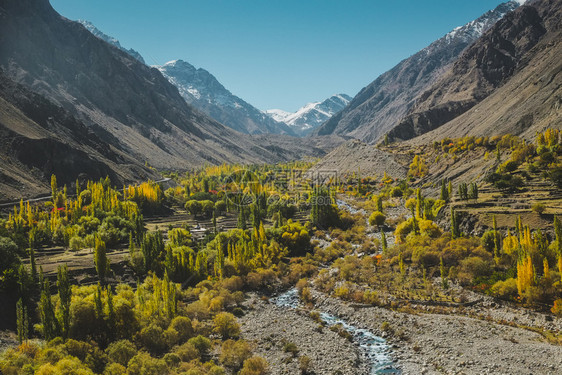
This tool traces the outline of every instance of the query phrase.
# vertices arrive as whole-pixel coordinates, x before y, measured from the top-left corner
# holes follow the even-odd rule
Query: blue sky
[[[308,102],[322,100],[335,93],[345,93],[352,96],[382,73],[454,28],[471,21],[503,1],[497,0],[338,0],[151,0],[50,0],[53,7],[62,15],[72,20],[83,19],[90,21],[103,32],[118,39],[124,47],[133,48],[141,53],[149,65],[162,64],[173,59],[181,59],[211,72],[230,91],[262,110],[273,108],[294,111]]]

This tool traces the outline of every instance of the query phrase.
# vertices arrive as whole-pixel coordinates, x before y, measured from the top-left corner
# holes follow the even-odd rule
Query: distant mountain
[[[282,122],[292,127],[295,132],[301,135],[306,135],[329,119],[335,114],[339,112],[349,104],[351,97],[345,94],[337,94],[321,102],[315,102],[307,104],[295,112],[288,112],[278,109],[270,109],[265,113],[278,122]]]
[[[181,95],[187,102],[221,123],[231,128],[246,134],[267,134],[265,133],[295,135],[291,128],[270,118],[261,111],[230,92],[209,72],[201,68],[197,69],[192,65],[182,60],[175,60],[157,67],[168,80],[178,88]]]
[[[311,134],[318,135],[335,134],[357,138],[367,142],[376,142],[382,139],[384,135],[396,126],[414,105],[422,93],[429,89],[435,82],[459,56],[464,50],[507,13],[515,9],[520,5],[518,1],[510,1],[499,5],[493,10],[487,12],[477,19],[463,26],[456,28],[441,38],[412,56],[404,60],[363,89],[354,97],[347,107],[326,122]]]
[[[60,16],[51,6],[48,0],[3,0],[0,9],[0,67],[6,76],[45,98],[56,106],[61,107],[86,128],[81,134],[85,141],[91,133],[117,152],[143,165],[147,164],[158,169],[188,169],[206,164],[278,162],[300,158],[306,155],[319,156],[323,151],[305,142],[284,142],[282,147],[291,146],[282,154],[275,138],[265,143],[226,127],[187,104],[176,88],[156,69],[147,66],[121,50],[94,36],[82,25]],[[60,135],[59,141],[64,144],[71,141]],[[79,171],[69,170],[69,175]]]
[[[113,37],[107,35],[95,27],[91,22],[84,20],[78,20],[77,22],[81,23],[84,27],[94,35],[99,38],[107,42],[108,43],[113,45],[125,52],[144,64],[146,64],[144,58],[140,54],[140,53],[133,49],[127,49],[122,46],[118,40]]]

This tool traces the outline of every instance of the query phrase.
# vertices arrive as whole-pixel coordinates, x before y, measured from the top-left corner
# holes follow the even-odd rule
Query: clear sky
[[[138,50],[149,65],[158,65],[174,59],[181,59],[211,72],[230,91],[260,109],[278,108],[289,111],[294,111],[308,102],[322,100],[336,93],[345,93],[352,96],[382,73],[453,29],[472,20],[501,3],[500,0],[235,0],[50,0],[53,7],[62,15],[72,20],[83,19],[90,21],[103,32],[118,39],[124,47]]]

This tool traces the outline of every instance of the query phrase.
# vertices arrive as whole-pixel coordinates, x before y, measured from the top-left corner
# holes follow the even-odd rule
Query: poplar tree
[[[39,303],[39,312],[40,318],[42,325],[42,329],[45,340],[49,341],[56,337],[58,332],[58,326],[53,305],[52,303],[50,291],[50,284],[48,280],[44,279],[42,284],[42,288],[41,295]]]
[[[458,221],[458,216],[456,212],[452,206],[450,211],[451,221],[451,232],[452,238],[455,238],[460,237],[460,233]]]
[[[103,283],[110,269],[110,263],[107,257],[106,250],[105,242],[98,238],[95,240],[94,259],[95,267],[98,274],[99,280]]]
[[[440,257],[440,270],[442,286],[445,289],[449,288],[448,287],[448,283],[446,275],[446,269],[444,265],[443,258],[444,257]]]
[[[493,219],[493,223],[494,243],[494,257],[497,259],[495,260],[499,259],[500,255],[500,247],[498,235],[497,226],[496,216],[494,214]]]
[[[18,342],[21,344],[29,339],[29,320],[27,308],[20,297],[16,305],[16,317]]]
[[[57,274],[57,285],[60,302],[61,314],[60,324],[61,324],[63,336],[64,339],[68,338],[69,329],[70,325],[70,312],[71,298],[72,294],[71,287],[68,275],[68,268],[66,264],[63,266],[59,266]]]

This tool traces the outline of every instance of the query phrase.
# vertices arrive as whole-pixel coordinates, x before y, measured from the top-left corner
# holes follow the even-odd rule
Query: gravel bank
[[[360,363],[358,350],[355,345],[328,328],[319,329],[319,324],[309,317],[308,313],[277,306],[270,302],[262,300],[253,295],[245,303],[250,309],[239,321],[242,327],[242,334],[245,339],[256,343],[256,353],[264,357],[269,362],[272,375],[283,374],[299,375],[299,359],[284,351],[284,342],[294,343],[298,349],[298,356],[308,356],[311,360],[311,366],[315,374],[336,374],[347,375],[368,374],[368,368]]]

